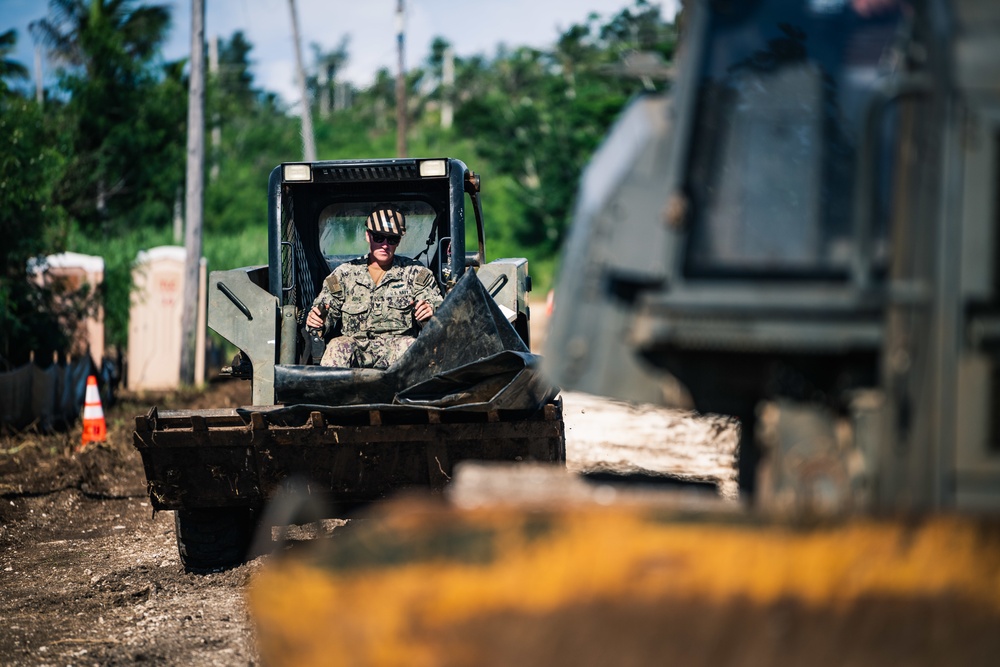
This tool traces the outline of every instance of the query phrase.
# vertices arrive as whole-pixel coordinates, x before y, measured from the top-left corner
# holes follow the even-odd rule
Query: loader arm
[[[274,403],[274,371],[278,333],[278,299],[265,289],[267,277],[267,267],[246,267],[225,271],[213,271],[210,276],[208,302],[208,326],[239,348],[249,359],[252,365],[252,401],[254,405],[270,405]]]

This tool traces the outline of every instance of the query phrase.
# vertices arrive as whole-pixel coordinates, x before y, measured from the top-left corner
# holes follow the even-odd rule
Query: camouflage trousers
[[[322,366],[346,368],[366,368],[385,369],[392,365],[417,339],[410,336],[385,336],[369,338],[365,337],[337,336],[328,342],[321,361]]]

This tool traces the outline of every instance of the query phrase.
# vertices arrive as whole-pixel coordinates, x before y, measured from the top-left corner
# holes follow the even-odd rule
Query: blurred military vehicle
[[[869,0],[708,0],[687,3],[676,79],[668,96],[643,96],[625,111],[582,178],[576,218],[567,243],[545,347],[547,369],[560,387],[639,402],[693,405],[701,411],[736,415],[742,422],[740,463],[742,492],[792,516],[778,516],[620,485],[592,485],[576,476],[514,467],[507,488],[463,464],[446,493],[449,505],[407,499],[388,505],[302,557],[277,560],[264,569],[249,593],[263,660],[269,664],[512,665],[993,664],[996,660],[998,524],[995,517],[920,515],[927,510],[1000,507],[1000,422],[997,417],[1000,280],[996,265],[1000,89],[1000,3]],[[815,515],[861,508],[888,510],[888,516],[828,520]],[[492,503],[479,497],[490,486],[499,489]]]
[[[136,419],[134,443],[142,456],[153,508],[174,511],[180,559],[189,570],[211,570],[243,561],[268,501],[283,488],[292,486],[311,497],[310,511],[344,519],[360,507],[407,487],[441,488],[450,480],[453,467],[462,460],[565,462],[565,442],[559,392],[534,371],[539,363],[528,347],[528,264],[524,258],[487,261],[479,177],[456,158],[335,161],[281,164],[272,171],[268,187],[268,265],[212,272],[209,280],[208,325],[240,350],[229,373],[252,381],[252,405],[234,409],[157,410]],[[429,267],[447,296],[404,355],[386,369],[319,367],[325,342],[308,335],[303,321],[326,277],[337,265],[368,253],[364,221],[375,206],[389,206],[406,214],[407,228],[397,251]],[[386,307],[413,310],[413,303],[394,298]],[[467,206],[475,220],[466,223]],[[467,234],[474,250],[466,251]]]
[[[554,381],[565,389],[658,404],[686,403],[701,411],[734,415],[743,423],[739,457],[741,493],[772,507],[836,512],[850,508],[1000,510],[1000,194],[1000,3],[983,0],[712,0],[686,3],[685,27],[671,92],[638,99],[624,112],[585,172],[558,282],[545,359]]]

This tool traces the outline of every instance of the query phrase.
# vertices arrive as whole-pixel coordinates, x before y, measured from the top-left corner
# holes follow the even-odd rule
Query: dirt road
[[[0,655],[5,665],[108,665],[147,662],[154,664],[245,665],[257,662],[251,631],[243,600],[243,589],[258,561],[224,573],[201,576],[184,574],[177,555],[172,513],[152,513],[146,493],[141,461],[130,445],[132,416],[146,411],[143,404],[125,403],[108,410],[109,442],[78,453],[71,452],[80,437],[80,426],[62,436],[25,436],[0,439]],[[194,402],[218,400],[234,405],[247,402],[240,397],[244,388],[235,383],[214,387],[211,396]]]
[[[81,427],[57,436],[25,435],[0,439],[0,657],[4,665],[101,665],[132,664],[249,665],[258,661],[244,596],[247,582],[267,557],[219,574],[197,575],[184,573],[177,556],[172,512],[153,513],[146,496],[141,460],[130,444],[133,416],[147,412],[150,402],[128,401],[108,409],[109,442],[74,454]],[[568,466],[571,470],[662,471],[679,478],[713,482],[725,498],[735,497],[732,459],[737,435],[729,422],[694,417],[688,414],[613,403],[578,394],[566,394],[565,403]],[[226,382],[213,385],[204,395],[178,396],[170,407],[219,407],[249,404],[248,383]]]

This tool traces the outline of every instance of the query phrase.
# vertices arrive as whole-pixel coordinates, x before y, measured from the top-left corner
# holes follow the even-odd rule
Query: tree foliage
[[[70,96],[62,111],[62,121],[68,125],[67,174],[54,194],[79,225],[93,232],[113,233],[125,226],[139,223],[161,224],[168,220],[171,206],[162,206],[161,193],[168,191],[168,203],[183,172],[183,122],[185,109],[178,68],[169,68],[167,73],[154,66],[171,20],[167,5],[139,5],[132,0],[50,0],[50,16],[31,25],[33,30],[60,67],[60,87]]]
[[[9,139],[0,148],[0,231],[5,237],[0,253],[5,268],[0,285],[0,354],[12,359],[12,340],[24,341],[25,349],[59,345],[39,340],[36,332],[59,329],[31,319],[51,309],[26,287],[25,264],[29,257],[68,249],[104,255],[106,264],[105,312],[108,341],[119,346],[126,342],[131,264],[137,250],[169,242],[185,173],[187,85],[186,62],[164,62],[160,52],[170,23],[170,5],[126,0],[50,0],[48,16],[30,28],[60,66],[57,88],[49,91],[44,110],[10,89],[8,83],[27,74],[25,68],[7,57],[16,42],[13,30],[0,34],[0,128]],[[490,256],[528,256],[539,285],[538,267],[551,268],[569,221],[581,170],[627,100],[650,87],[650,81],[621,75],[620,63],[641,50],[671,59],[677,38],[673,24],[663,21],[657,6],[640,0],[605,20],[595,14],[555,36],[553,48],[504,47],[491,54],[454,54],[454,85],[447,85],[443,76],[452,45],[439,36],[430,43],[426,60],[406,74],[410,154],[458,156],[481,175]],[[218,43],[218,71],[207,80],[207,135],[219,138],[207,151],[204,229],[204,248],[212,269],[266,262],[266,182],[272,167],[300,155],[300,124],[275,94],[257,87],[252,74],[252,44],[237,31]],[[313,66],[309,76],[310,101],[317,110],[316,140],[321,159],[384,157],[395,154],[395,76],[385,69],[368,86],[348,90],[339,76],[350,55],[347,35],[330,48],[313,44]],[[441,127],[443,105],[454,108],[454,126]]]
[[[15,47],[17,42],[17,30],[10,29],[0,34],[0,97],[7,97],[10,93],[8,80],[23,80],[28,78],[28,70],[23,64],[8,57]]]
[[[675,41],[673,27],[662,22],[657,8],[640,1],[634,8],[623,10],[604,25],[593,14],[585,23],[573,25],[561,35],[552,51],[523,48],[500,51],[492,62],[486,63],[478,59],[459,63],[461,86],[457,101],[456,122],[461,133],[476,137],[478,150],[499,171],[515,179],[518,197],[527,204],[524,217],[513,231],[513,241],[548,256],[560,247],[569,220],[579,175],[604,134],[629,98],[643,91],[646,85],[638,79],[614,75],[612,67],[623,57],[636,51],[649,51],[671,58]]]
[[[60,206],[52,204],[52,194],[63,166],[63,157],[52,146],[52,137],[46,130],[41,112],[33,102],[15,96],[0,101],[0,135],[6,136],[0,156],[0,232],[3,236],[0,251],[0,360],[10,363],[23,361],[30,352],[65,348],[66,340],[58,323],[59,313],[51,294],[29,280],[27,265],[30,259],[42,253],[57,252],[62,249],[61,233],[65,220]]]

